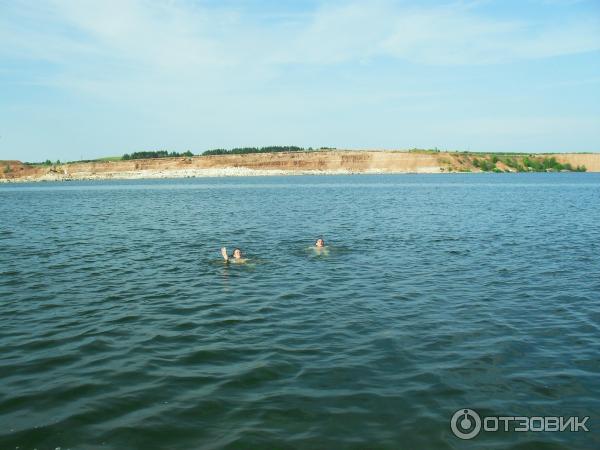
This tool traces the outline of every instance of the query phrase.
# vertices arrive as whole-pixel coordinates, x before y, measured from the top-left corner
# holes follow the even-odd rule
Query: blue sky
[[[286,145],[400,149],[413,147],[486,151],[600,151],[600,2],[596,0],[408,1],[164,0],[0,0],[0,159],[40,160],[49,159],[73,160],[157,149],[200,152],[215,147]]]

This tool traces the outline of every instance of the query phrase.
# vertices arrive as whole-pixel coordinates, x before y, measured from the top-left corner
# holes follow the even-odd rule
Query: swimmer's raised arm
[[[242,251],[238,248],[234,249],[231,256],[228,256],[226,247],[222,247],[221,250],[221,254],[225,262],[244,263],[247,261],[243,257]]]
[[[226,247],[222,247],[221,250],[221,254],[226,262],[230,261],[228,256]]]

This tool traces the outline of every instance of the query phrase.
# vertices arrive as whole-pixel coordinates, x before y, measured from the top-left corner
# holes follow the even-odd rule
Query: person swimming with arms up
[[[228,256],[226,247],[222,247],[221,250],[221,254],[227,263],[231,262],[236,263],[244,263],[247,261],[246,260],[243,256],[242,252],[239,248],[235,248],[231,256]]]

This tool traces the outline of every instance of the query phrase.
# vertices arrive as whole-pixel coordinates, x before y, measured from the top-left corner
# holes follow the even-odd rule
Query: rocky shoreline
[[[10,179],[0,178],[0,183],[58,182],[63,181],[108,180],[165,179],[192,178],[237,177],[274,176],[307,175],[342,175],[363,173],[380,174],[387,173],[379,170],[355,172],[347,170],[304,170],[296,171],[240,168],[236,168],[204,169],[170,170],[146,170],[119,172],[85,173],[80,172],[73,174],[51,172],[41,176],[28,176]]]

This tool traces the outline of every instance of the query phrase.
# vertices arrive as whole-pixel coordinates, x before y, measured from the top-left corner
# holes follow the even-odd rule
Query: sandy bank
[[[0,174],[0,182],[62,181],[76,180],[183,178],[188,177],[264,176],[273,175],[293,175],[312,174],[319,175],[365,173],[428,173],[477,172],[481,171],[474,163],[477,158],[492,158],[488,155],[441,152],[361,151],[336,151],[273,153],[259,153],[240,155],[203,156],[117,161],[80,162],[47,166],[35,166],[24,164],[19,161],[0,161],[1,167],[9,168]],[[557,154],[552,156],[562,163],[569,163],[574,167],[584,164],[589,172],[600,172],[600,154]],[[498,170],[509,171],[513,169],[498,161]],[[523,155],[518,155],[513,158],[522,161]],[[534,155],[541,158],[547,155]]]

